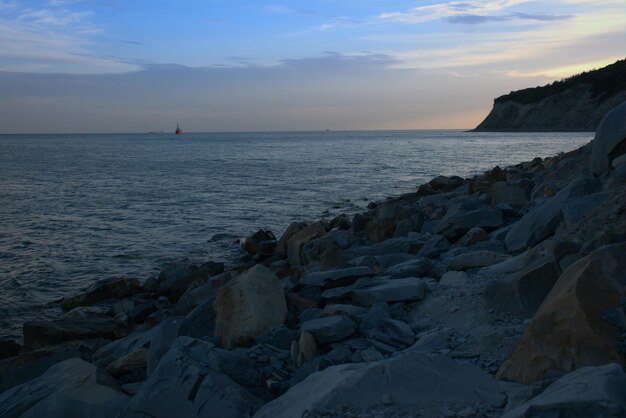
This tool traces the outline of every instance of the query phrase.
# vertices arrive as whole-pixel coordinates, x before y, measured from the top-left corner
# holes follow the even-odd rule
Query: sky
[[[0,133],[39,133],[172,131],[178,122],[187,131],[215,131],[474,128],[488,113],[495,97],[521,88],[537,86],[622,59],[626,54],[626,10],[623,0],[561,0],[539,1],[511,0],[410,1],[400,0],[314,0],[302,1],[208,0],[50,0],[30,1],[0,0]]]

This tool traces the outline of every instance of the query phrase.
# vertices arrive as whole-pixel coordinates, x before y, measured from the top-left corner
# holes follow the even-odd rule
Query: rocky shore
[[[326,221],[293,223],[278,239],[272,231],[260,230],[241,242],[247,256],[235,267],[212,261],[197,265],[184,261],[166,267],[158,276],[144,280],[122,277],[105,279],[62,302],[64,317],[24,323],[22,345],[7,340],[0,343],[0,417],[508,417],[626,417],[626,115],[626,102],[604,117],[591,143],[569,153],[492,170],[472,178],[438,176],[412,193],[370,204],[367,212]]]

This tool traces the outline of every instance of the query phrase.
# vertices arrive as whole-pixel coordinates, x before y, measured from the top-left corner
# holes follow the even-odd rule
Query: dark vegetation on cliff
[[[557,81],[555,81],[550,84],[511,92],[495,99],[494,103],[502,103],[507,101],[511,101],[523,104],[529,104],[534,103],[551,96],[561,93],[570,88],[579,85],[589,85],[591,90],[592,97],[599,101],[604,100],[626,89],[626,58],[600,69],[585,72]]]

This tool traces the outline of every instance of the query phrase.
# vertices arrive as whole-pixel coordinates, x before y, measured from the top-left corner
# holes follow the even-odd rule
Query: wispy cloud
[[[531,21],[550,22],[566,20],[574,17],[570,15],[547,15],[537,14],[515,13],[504,15],[488,15],[466,14],[462,14],[449,17],[447,20],[452,23],[463,24],[468,24],[472,25],[493,22],[498,22],[518,20],[522,21],[526,20]]]

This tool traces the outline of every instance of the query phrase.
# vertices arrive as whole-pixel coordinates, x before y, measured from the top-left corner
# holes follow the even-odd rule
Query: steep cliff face
[[[602,117],[610,110],[626,100],[626,60],[622,60],[604,68],[575,76],[546,86],[526,89],[510,93],[494,100],[494,107],[487,117],[475,130],[480,131],[595,131]]]

